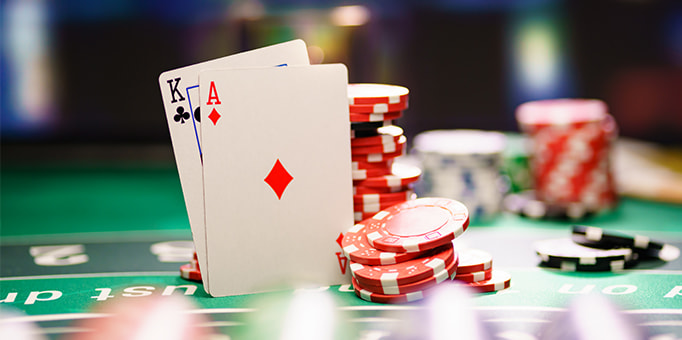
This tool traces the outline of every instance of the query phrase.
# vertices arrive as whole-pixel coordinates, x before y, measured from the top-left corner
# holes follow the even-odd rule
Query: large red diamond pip
[[[264,180],[273,190],[279,199],[281,200],[282,195],[290,182],[294,179],[283,166],[278,158],[267,176]]]

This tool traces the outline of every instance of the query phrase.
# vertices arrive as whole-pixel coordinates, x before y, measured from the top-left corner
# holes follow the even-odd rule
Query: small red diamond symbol
[[[263,180],[273,189],[279,200],[281,197],[288,185],[293,179],[293,178],[282,165],[279,159],[277,159],[276,162],[265,179]]]
[[[222,118],[221,117],[221,115],[219,114],[215,108],[214,107],[212,111],[208,116],[208,118],[214,123],[214,127],[217,123],[218,119]]]
[[[344,239],[343,233],[340,233],[336,240],[337,244],[341,247],[343,248],[342,243],[343,237]]]

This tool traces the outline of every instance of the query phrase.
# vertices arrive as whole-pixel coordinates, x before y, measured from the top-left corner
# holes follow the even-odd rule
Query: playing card
[[[219,296],[259,292],[304,283],[323,285],[339,284],[346,281],[336,238],[353,225],[352,187],[350,155],[350,128],[347,95],[347,70],[343,64],[329,64],[296,67],[217,70],[200,72],[200,99],[208,117],[202,126],[204,153],[205,207],[210,295]]]
[[[197,253],[199,266],[202,270],[207,268],[206,257],[203,197],[203,188],[201,150],[201,138],[200,127],[202,119],[200,111],[198,77],[199,72],[204,69],[211,68],[246,67],[260,67],[290,65],[310,65],[305,44],[301,39],[283,43],[224,57],[165,72],[160,75],[159,82],[177,166],[194,241],[195,249]],[[209,272],[204,272],[204,289],[208,290],[206,277]]]

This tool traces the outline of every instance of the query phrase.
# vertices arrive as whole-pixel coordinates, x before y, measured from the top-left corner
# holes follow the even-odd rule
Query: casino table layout
[[[14,319],[34,322],[47,338],[63,338],[83,330],[75,326],[79,320],[99,317],[96,305],[118,300],[186,295],[195,303],[192,313],[205,315],[212,321],[202,324],[232,338],[272,338],[282,323],[258,328],[259,316],[271,312],[284,320],[286,302],[298,292],[291,291],[212,298],[205,293],[201,283],[184,280],[179,275],[178,267],[187,262],[192,253],[191,236],[176,168],[172,165],[104,164],[4,166],[2,170],[2,217],[0,265],[0,307],[16,312]],[[539,259],[534,251],[533,241],[570,236],[571,221],[535,220],[505,213],[489,221],[473,223],[457,242],[493,253],[495,269],[502,269],[512,274],[511,288],[495,293],[480,294],[473,297],[471,310],[497,339],[540,339],[545,329],[569,310],[569,302],[577,296],[593,294],[607,297],[652,338],[673,339],[682,338],[682,259],[642,262],[632,269],[616,272],[566,272],[538,267]],[[341,338],[393,339],[398,332],[419,335],[425,328],[414,319],[426,307],[418,303],[387,305],[367,302],[356,297],[351,287],[345,285],[309,288],[327,292],[333,297]],[[682,206],[624,197],[615,210],[585,219],[579,223],[625,232],[644,235],[682,247]],[[273,333],[264,336],[264,328]]]

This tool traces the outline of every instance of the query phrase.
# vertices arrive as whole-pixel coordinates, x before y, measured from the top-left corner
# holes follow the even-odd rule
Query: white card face
[[[340,284],[348,280],[345,274],[346,263],[336,239],[353,225],[352,185],[350,155],[350,128],[347,98],[347,70],[343,64],[294,67],[219,70],[205,71],[200,74],[201,99],[208,117],[203,124],[206,226],[210,295],[221,296],[260,292],[306,283],[325,285]]]
[[[199,87],[198,76],[200,71],[209,68],[252,67],[271,67],[283,65],[310,65],[305,44],[301,39],[283,43],[216,59],[162,73],[159,78],[159,82],[177,166],[194,241],[195,248],[204,281],[204,288],[208,291],[206,276],[208,273],[206,259],[206,245],[204,219],[202,166],[201,151],[201,119],[196,119],[195,113],[199,113]]]

